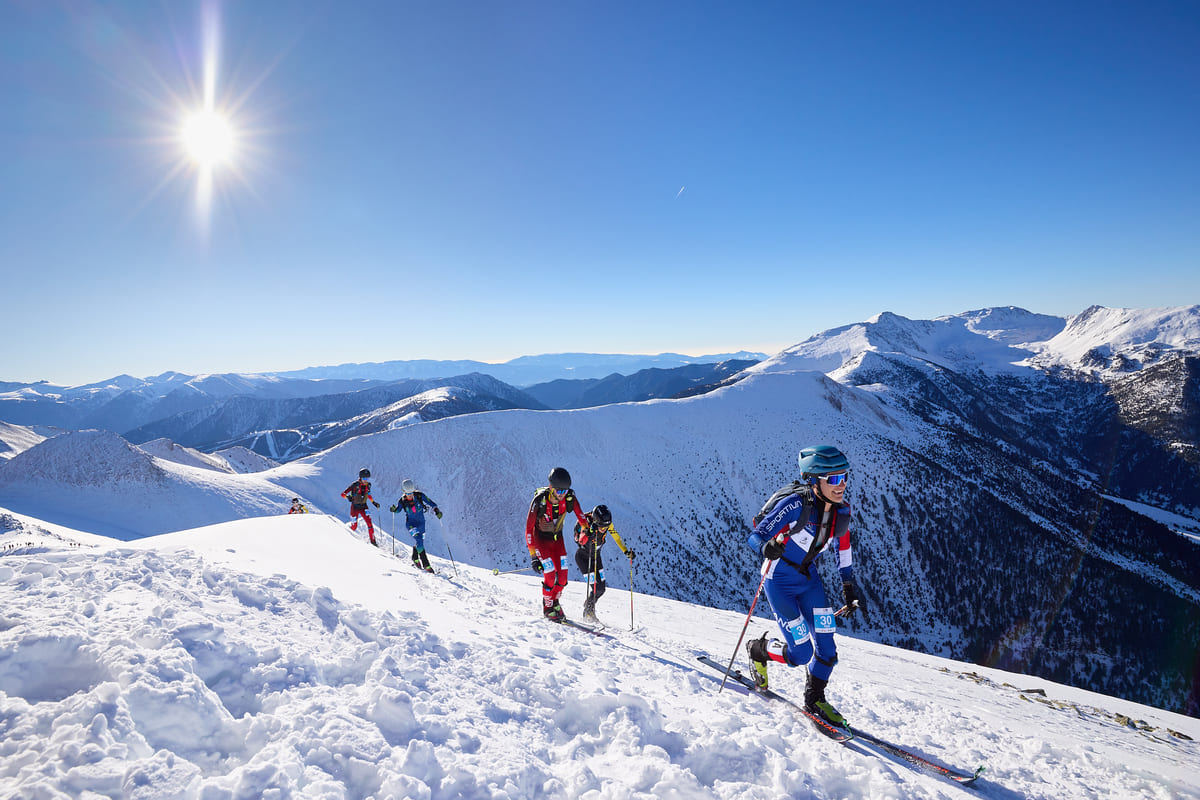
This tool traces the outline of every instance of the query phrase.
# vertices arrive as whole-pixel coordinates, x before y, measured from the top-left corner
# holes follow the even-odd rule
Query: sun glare
[[[191,113],[184,121],[181,133],[182,142],[187,153],[195,165],[203,169],[211,169],[229,163],[234,153],[234,133],[228,120],[218,112],[211,110],[205,110]]]

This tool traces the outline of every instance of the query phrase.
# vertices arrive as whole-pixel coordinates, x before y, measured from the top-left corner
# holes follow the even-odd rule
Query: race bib
[[[832,633],[836,632],[836,619],[832,608],[819,608],[814,610],[814,629],[816,633]]]
[[[804,619],[801,616],[787,623],[785,627],[787,634],[793,645],[798,645],[809,638],[809,631]]]

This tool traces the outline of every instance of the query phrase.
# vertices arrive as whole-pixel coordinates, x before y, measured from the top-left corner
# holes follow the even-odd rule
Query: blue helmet
[[[801,473],[801,479],[809,482],[824,475],[847,471],[849,467],[849,462],[843,453],[835,447],[828,445],[804,448],[799,453],[798,462]]]

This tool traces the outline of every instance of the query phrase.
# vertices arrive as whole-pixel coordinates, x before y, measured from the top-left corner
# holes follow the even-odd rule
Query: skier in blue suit
[[[806,665],[807,677],[804,701],[805,709],[837,725],[846,725],[844,717],[826,700],[824,691],[837,659],[835,613],[828,603],[825,588],[812,561],[836,541],[847,614],[860,609],[867,615],[865,603],[854,581],[849,528],[851,509],[844,499],[849,462],[837,448],[828,445],[802,449],[798,458],[802,479],[776,492],[754,519],[754,527],[747,541],[757,554],[768,560],[763,590],[784,638],[767,640],[767,634],[746,643],[755,683],[764,690],[767,686],[767,662],[774,661],[791,666]]]
[[[410,478],[402,481],[403,497],[389,508],[392,513],[403,510],[406,516],[405,523],[408,531],[415,541],[412,553],[412,563],[418,568],[428,572],[433,572],[425,548],[424,540],[425,534],[425,511],[432,509],[439,521],[443,515],[435,501],[416,489],[414,483]]]

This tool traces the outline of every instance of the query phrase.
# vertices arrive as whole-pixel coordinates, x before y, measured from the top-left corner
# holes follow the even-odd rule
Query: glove
[[[534,572],[539,575],[543,575],[544,569],[542,563],[536,554],[531,554],[532,561],[531,565]]]
[[[577,541],[579,545],[586,545],[590,539],[586,533],[581,533]]]
[[[776,560],[780,558],[784,552],[786,539],[782,541],[776,538],[772,538],[763,546],[762,555],[769,560]]]
[[[846,616],[849,617],[853,615],[855,611],[860,610],[863,612],[864,618],[869,618],[865,599],[860,593],[855,583],[847,581],[843,585],[843,592],[847,609]]]
[[[436,516],[439,520],[443,518],[443,514],[440,510],[440,509],[434,508],[434,512]]]
[[[381,507],[379,503],[375,501],[372,501],[373,504],[377,509]]]
[[[632,560],[635,556],[636,555],[634,550],[630,548],[626,550],[626,554],[629,559]]]
[[[397,506],[392,504],[389,508],[390,512],[394,514],[397,510]]]

